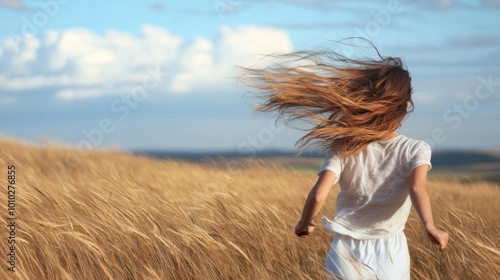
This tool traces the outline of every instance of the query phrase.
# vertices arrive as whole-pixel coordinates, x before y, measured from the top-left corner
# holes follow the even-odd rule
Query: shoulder
[[[321,170],[316,174],[321,175],[322,171],[329,170],[335,173],[337,179],[336,179],[335,183],[337,182],[340,176],[342,169],[342,165],[341,160],[336,150],[328,150],[326,153],[324,163],[321,169]]]
[[[431,152],[431,148],[429,144],[423,140],[414,139],[403,135],[401,135],[399,139],[398,144],[408,152],[413,153],[417,153],[415,152],[422,151]]]
[[[432,153],[430,145],[426,142],[422,140],[418,140],[414,139],[404,136],[406,140],[404,151],[404,156],[409,163],[411,161],[412,169],[420,164],[427,164],[431,166],[430,160],[431,160]]]
[[[423,140],[419,140],[404,136],[402,136],[400,140],[401,141],[400,154],[402,163],[404,163],[404,170],[409,172],[418,166],[425,164],[429,166],[429,170],[431,167],[431,148],[429,144]]]
[[[324,155],[325,160],[329,160],[337,158],[341,158],[339,156],[339,151],[335,149],[330,148],[325,151],[325,157]]]

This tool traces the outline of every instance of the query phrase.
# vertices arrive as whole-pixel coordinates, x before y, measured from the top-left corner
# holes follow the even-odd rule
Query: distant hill
[[[437,152],[432,155],[432,164],[437,167],[448,166],[460,166],[473,164],[496,163],[500,163],[500,155],[494,153],[488,152],[464,151],[445,151],[441,152]]]
[[[500,182],[500,153],[497,151],[445,151],[441,152],[437,152],[432,156],[433,171],[430,173],[437,177],[452,177],[461,181],[465,181],[486,180],[496,182]]]
[[[236,151],[205,151],[207,152],[200,151],[196,152],[188,151],[169,151],[147,150],[142,150],[140,151],[134,151],[131,153],[138,155],[143,155],[152,157],[156,158],[160,158],[179,159],[191,161],[196,161],[203,160],[208,158],[213,159],[223,158],[228,159],[249,158],[265,158],[265,159],[281,157],[296,157],[296,152],[292,151],[282,150],[273,150],[257,152],[255,157],[251,155],[240,153]],[[300,157],[315,158],[322,158],[322,156],[318,153],[307,152],[300,155]]]
[[[432,163],[434,167],[457,166],[472,165],[470,164],[500,163],[500,152],[466,151],[439,151],[432,154]],[[235,151],[212,151],[202,152],[180,151],[133,151],[133,154],[139,155],[143,155],[156,158],[162,158],[179,159],[191,161],[198,161],[206,159],[216,159],[221,158],[230,159],[247,158],[252,157]],[[288,157],[299,158],[323,158],[323,154],[311,152],[306,152],[296,157],[296,152],[283,150],[271,150],[267,151],[257,152],[255,157],[267,159]]]
[[[451,178],[450,177],[464,181],[477,180],[487,180],[500,182],[500,151],[439,151],[433,153],[432,160],[433,168],[431,172],[431,176]],[[142,155],[155,158],[181,160],[193,162],[218,162],[222,164],[228,161],[243,161],[247,159],[265,159],[297,170],[310,171],[319,169],[323,163],[323,159],[324,155],[312,152],[306,152],[296,157],[296,151],[273,150],[268,151],[258,152],[254,157],[233,151],[186,152],[184,151],[134,151],[133,153],[137,155]]]

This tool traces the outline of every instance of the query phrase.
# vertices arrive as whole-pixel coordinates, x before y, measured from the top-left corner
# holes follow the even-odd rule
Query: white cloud
[[[293,50],[293,46],[291,41],[288,36],[287,32],[281,29],[268,27],[262,27],[248,26],[235,29],[225,27],[221,29],[222,36],[221,45],[219,51],[219,55],[224,56],[227,63],[227,55],[236,56],[239,60],[239,62],[248,65],[254,64],[260,61],[264,55],[276,52],[289,52]]]
[[[197,84],[206,83],[217,79],[215,71],[214,44],[210,41],[202,37],[198,37],[194,41],[184,52],[179,59],[179,72],[173,75],[170,85],[170,89],[175,92],[185,92],[191,90]]]
[[[136,36],[112,30],[108,31],[103,34],[97,34],[84,29],[70,29],[62,31],[47,30],[40,38],[34,37],[29,37],[22,41],[17,50],[10,48],[6,41],[0,43],[1,52],[0,61],[0,87],[9,90],[15,90],[33,89],[47,87],[65,87],[98,86],[110,82],[125,84],[141,82],[146,67],[153,67],[158,64],[166,65],[172,64],[176,59],[182,42],[182,37],[172,35],[162,28],[146,25],[142,28],[140,36]]]
[[[289,52],[293,50],[293,45],[286,31],[276,28],[253,26],[244,26],[235,28],[225,27],[221,28],[219,38],[214,41],[200,36],[187,43],[182,37],[174,35],[160,27],[145,25],[138,36],[114,30],[108,30],[101,35],[82,28],[69,29],[61,31],[47,30],[39,37],[30,37],[21,42],[17,50],[10,49],[6,39],[0,43],[0,89],[15,91],[53,87],[56,98],[69,99],[99,96],[129,92],[131,87],[142,82],[146,69],[158,66],[169,74],[159,90],[177,93],[199,90],[209,87],[221,87],[235,81],[230,78],[235,74],[235,65],[249,66],[258,62],[262,55],[277,52]]]
[[[105,90],[96,88],[92,89],[76,89],[71,88],[67,89],[61,90],[56,93],[56,97],[60,98],[61,99],[68,99],[85,98],[101,96],[105,94],[106,92]]]
[[[263,56],[271,53],[282,52],[286,53],[293,51],[293,45],[286,31],[277,28],[250,26],[245,26],[236,28],[223,27],[220,33],[220,37],[216,44],[202,37],[197,38],[193,42],[186,50],[180,58],[179,63],[180,67],[179,72],[173,75],[172,82],[169,88],[177,92],[184,92],[210,86],[224,85],[230,83],[235,73],[235,66],[250,66],[259,63]]]

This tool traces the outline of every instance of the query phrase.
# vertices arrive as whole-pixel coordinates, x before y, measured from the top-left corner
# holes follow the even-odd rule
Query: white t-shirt
[[[368,239],[391,235],[403,230],[411,209],[411,201],[407,184],[412,170],[418,166],[426,164],[431,168],[431,147],[423,141],[411,139],[402,134],[385,141],[376,141],[371,143],[362,151],[355,155],[340,159],[335,151],[331,151],[326,155],[324,164],[318,175],[325,170],[330,170],[335,173],[341,189],[336,201],[336,213],[333,221],[323,216],[322,221],[327,230],[350,236],[357,239]]]

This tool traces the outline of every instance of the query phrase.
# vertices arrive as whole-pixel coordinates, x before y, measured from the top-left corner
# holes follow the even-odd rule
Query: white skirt
[[[325,274],[326,279],[343,279],[347,280],[370,279],[384,279],[410,280],[410,260],[407,242],[403,230],[398,233],[387,237],[358,240],[346,235],[336,234],[331,243],[330,249],[325,261]]]

